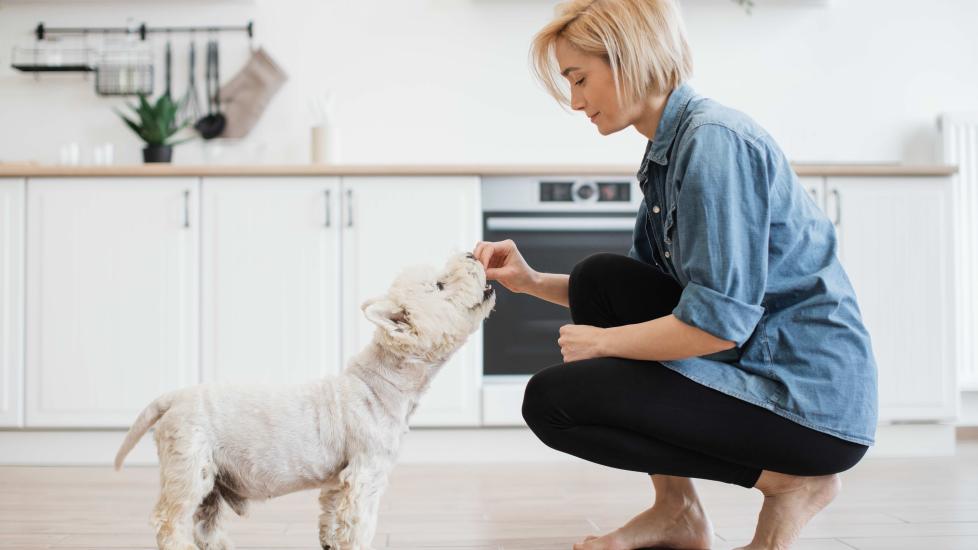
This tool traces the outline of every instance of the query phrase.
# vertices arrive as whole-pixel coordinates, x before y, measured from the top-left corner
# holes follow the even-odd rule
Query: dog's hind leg
[[[219,490],[216,486],[203,500],[194,515],[195,526],[194,537],[197,546],[202,550],[233,550],[233,545],[222,528],[221,523],[223,512],[223,499]]]
[[[153,514],[153,523],[156,529],[158,549],[163,550],[199,550],[194,540],[194,515],[205,498],[214,488],[214,467],[205,444],[194,435],[191,427],[179,427],[173,431],[162,425],[156,430],[157,447],[160,460],[160,472],[161,484],[160,495]]]

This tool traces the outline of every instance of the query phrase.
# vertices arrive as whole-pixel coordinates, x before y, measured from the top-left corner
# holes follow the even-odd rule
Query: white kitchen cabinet
[[[481,236],[480,181],[475,177],[346,177],[342,179],[343,203],[343,274],[344,354],[348,357],[360,351],[372,338],[374,327],[364,317],[359,307],[365,300],[385,293],[400,270],[409,265],[430,264],[441,267],[452,252],[470,251]],[[414,426],[447,426],[478,425],[480,421],[481,347],[482,337],[480,328],[442,369],[421,401],[411,421]]]
[[[24,357],[24,257],[25,183],[23,179],[9,178],[0,178],[0,427],[22,427]]]
[[[140,410],[160,393],[195,383],[198,379],[199,178],[53,178],[29,179],[27,186],[27,339],[26,426],[128,427]]]
[[[839,236],[839,257],[854,287],[866,326],[870,333],[879,370],[880,421],[937,421],[954,419],[956,406],[952,261],[953,243],[949,179],[940,177],[828,177],[826,181],[826,204]]]
[[[310,177],[205,178],[202,183],[203,257],[203,359],[202,370],[204,382],[251,383],[296,383],[336,373],[341,369],[340,307],[340,178]]]

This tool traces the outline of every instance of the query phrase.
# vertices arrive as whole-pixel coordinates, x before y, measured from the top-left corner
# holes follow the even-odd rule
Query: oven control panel
[[[625,212],[635,215],[644,199],[636,177],[612,174],[586,174],[574,175],[554,174],[531,176],[486,176],[481,178],[482,204],[483,212],[584,212],[604,213]]]
[[[591,202],[629,203],[631,199],[631,185],[629,181],[569,180],[547,180],[539,182],[539,200],[544,203]]]

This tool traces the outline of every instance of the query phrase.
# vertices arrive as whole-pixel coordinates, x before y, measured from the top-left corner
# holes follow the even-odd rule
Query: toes
[[[593,535],[587,535],[584,539],[577,543],[573,545],[573,550],[593,550],[595,547],[592,541],[597,541],[600,537]]]

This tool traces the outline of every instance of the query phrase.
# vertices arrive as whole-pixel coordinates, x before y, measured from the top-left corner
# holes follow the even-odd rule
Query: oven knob
[[[579,181],[575,183],[573,191],[573,197],[576,202],[594,202],[597,198],[597,188],[594,182],[586,181]]]

